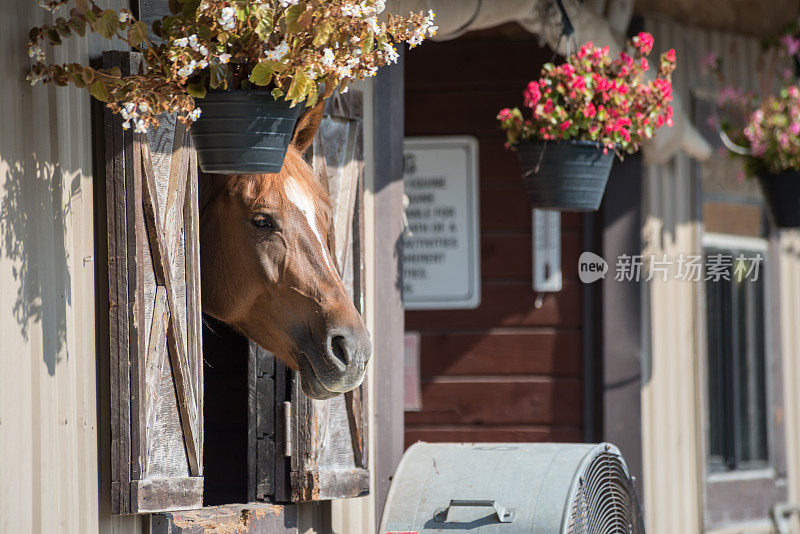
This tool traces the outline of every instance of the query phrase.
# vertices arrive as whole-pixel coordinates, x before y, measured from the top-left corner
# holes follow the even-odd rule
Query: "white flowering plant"
[[[33,85],[39,82],[84,88],[124,119],[123,127],[143,132],[158,123],[157,116],[163,112],[175,113],[184,124],[198,120],[201,112],[194,99],[204,97],[208,90],[262,89],[294,105],[312,106],[321,98],[327,98],[337,87],[344,93],[350,81],[374,76],[379,67],[398,61],[396,45],[404,41],[413,48],[435,34],[434,13],[411,13],[406,17],[384,13],[386,0],[169,0],[170,15],[154,22],[150,28],[127,10],[102,9],[92,0],[75,0],[68,15],[30,30],[28,52],[34,63],[26,79]],[[79,63],[51,64],[46,61],[45,45],[60,45],[63,39],[76,35],[84,37],[89,30],[107,39],[119,38],[143,55],[143,72],[125,76],[117,69],[96,69]],[[57,12],[71,0],[38,0],[41,7]]]

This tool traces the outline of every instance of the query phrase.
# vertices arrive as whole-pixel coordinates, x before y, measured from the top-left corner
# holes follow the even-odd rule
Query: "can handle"
[[[440,508],[435,510],[433,520],[439,522],[446,522],[448,518],[450,508],[455,507],[492,507],[494,510],[499,522],[504,523],[509,523],[513,522],[516,516],[516,511],[512,509],[501,506],[494,500],[464,500],[452,499],[446,508]]]

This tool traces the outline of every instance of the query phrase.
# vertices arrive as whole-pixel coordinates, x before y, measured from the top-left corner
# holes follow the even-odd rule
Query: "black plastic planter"
[[[559,142],[522,142],[516,146],[522,169],[522,176],[532,207],[565,211],[597,211],[601,203],[615,155],[610,149],[605,155],[596,142],[582,141],[563,141]]]
[[[280,171],[297,121],[303,108],[300,104],[291,109],[285,100],[276,100],[267,92],[223,91],[209,91],[205,97],[196,101],[202,112],[201,117],[190,128],[201,170],[208,173],[243,174],[276,173]]]
[[[775,224],[779,228],[800,228],[800,171],[789,170],[778,174],[767,174],[758,177],[762,192],[765,198]]]

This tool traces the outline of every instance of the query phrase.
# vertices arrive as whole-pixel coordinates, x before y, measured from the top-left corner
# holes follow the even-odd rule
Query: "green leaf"
[[[319,94],[318,93],[318,85],[312,82],[311,85],[306,103],[306,107],[312,107],[317,103]]]
[[[85,20],[81,17],[72,17],[68,23],[71,28],[81,37],[85,35],[86,31],[86,24]]]
[[[83,66],[83,70],[82,77],[86,82],[86,83],[90,83],[94,81],[95,71],[90,67]]]
[[[195,98],[204,98],[206,95],[206,89],[204,85],[196,83],[191,83],[186,86],[187,93],[191,96]]]
[[[282,89],[275,87],[271,92],[273,98],[277,100],[281,98],[284,94],[283,90],[280,90]]]
[[[51,28],[47,28],[45,33],[49,42],[52,44],[61,44],[61,40],[58,32],[55,28],[49,27]]]
[[[177,23],[177,17],[171,16],[167,16],[162,19],[161,26],[161,30],[162,36],[171,35],[173,26]]]
[[[147,28],[146,24],[142,21],[137,21],[128,31],[127,37],[130,45],[135,47],[139,45],[146,39],[147,35]]]
[[[286,99],[291,101],[293,104],[302,101],[308,94],[311,88],[312,84],[311,80],[307,77],[305,73],[301,71],[297,71],[287,92]]]
[[[110,96],[108,89],[104,83],[97,81],[92,84],[89,89],[90,94],[95,98],[103,102],[108,102]]]
[[[330,22],[326,22],[316,28],[313,42],[313,46],[319,47],[327,43],[330,36],[333,31],[333,24]]]
[[[212,31],[210,27],[206,26],[202,26],[197,28],[197,34],[202,40],[211,41],[212,39]]]
[[[110,39],[115,36],[119,26],[118,16],[114,10],[108,9],[102,12],[102,16],[95,21],[95,31],[105,38]]]
[[[87,10],[85,14],[86,19],[91,23],[94,23],[97,19],[97,15],[91,10]]]
[[[259,62],[253,69],[249,78],[249,81],[260,86],[265,86],[269,84],[272,78],[273,70],[268,64],[268,62]]]
[[[56,21],[56,28],[60,36],[67,37],[71,35],[71,30],[65,18],[59,17]]]
[[[267,41],[273,30],[274,26],[273,21],[273,17],[272,13],[267,13],[261,18],[256,26],[255,31],[256,33],[262,41]]]
[[[192,20],[195,20],[196,13],[200,3],[200,0],[182,0],[183,6],[182,12],[185,18]]]
[[[162,37],[161,30],[162,29],[161,24],[161,20],[156,20],[152,22],[151,27],[152,31],[156,36],[161,37]]]
[[[363,52],[366,54],[370,54],[372,51],[374,47],[375,42],[374,40],[374,36],[372,33],[368,33],[368,36],[365,38],[363,48]]]
[[[173,14],[177,14],[181,12],[182,10],[182,6],[180,1],[178,0],[168,0],[168,7],[171,13]]]
[[[209,69],[210,73],[210,85],[211,89],[220,89],[218,88],[227,89],[227,79],[228,69],[226,65],[215,64],[217,65],[211,65]]]
[[[74,85],[79,88],[85,88],[87,85],[85,81],[80,74],[73,73],[72,76]]]
[[[297,4],[289,7],[285,12],[284,16],[286,24],[286,33],[296,33],[302,30],[302,26],[298,21],[299,17],[305,12],[306,8],[305,2],[300,2]]]

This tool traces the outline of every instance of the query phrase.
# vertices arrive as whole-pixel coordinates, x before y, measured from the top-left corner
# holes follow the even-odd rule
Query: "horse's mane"
[[[293,179],[313,201],[319,228],[327,228],[331,219],[331,200],[327,190],[316,178],[311,168],[298,150],[291,145],[287,151],[283,166],[279,173],[269,174],[225,175],[204,175],[200,182],[200,199],[199,204],[201,216],[208,205],[221,194],[240,195],[249,205],[257,204],[260,199],[276,194],[280,196],[283,206],[288,202],[284,186],[287,180]]]

